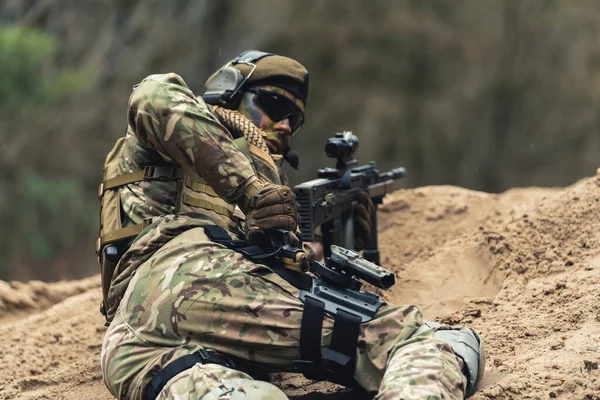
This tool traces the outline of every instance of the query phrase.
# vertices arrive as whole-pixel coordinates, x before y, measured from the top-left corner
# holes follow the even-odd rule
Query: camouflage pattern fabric
[[[155,373],[175,359],[203,348],[209,348],[250,361],[274,371],[291,371],[299,354],[300,329],[303,306],[296,289],[265,266],[251,262],[238,253],[210,241],[201,227],[212,222],[200,216],[188,214],[159,218],[138,237],[119,264],[119,276],[111,290],[122,293],[120,305],[104,339],[101,360],[103,376],[108,389],[119,399],[141,399],[143,389]],[[461,372],[462,362],[447,343],[433,337],[433,330],[416,331],[423,323],[421,314],[416,306],[383,307],[372,321],[361,325],[357,354],[356,381],[368,391],[378,392],[377,399],[463,399],[466,381]],[[215,365],[197,365],[171,379],[158,398],[197,399],[262,398],[260,397],[231,397],[252,383],[248,375]],[[271,385],[256,382],[255,389],[269,398],[285,398]],[[326,348],[331,340],[333,318],[327,315],[323,324],[322,347]]]
[[[271,383],[253,380],[248,374],[214,364],[197,364],[191,368],[182,372],[172,379],[163,389],[156,400],[166,399],[171,400],[193,399],[214,400],[227,400],[231,399],[240,400],[246,399],[251,400],[255,399],[270,400],[284,400],[289,399],[282,391]]]
[[[130,98],[126,140],[119,162],[120,174],[142,170],[149,165],[177,165],[183,168],[185,175],[201,182],[205,182],[215,191],[211,194],[201,193],[191,193],[199,203],[209,202],[217,205],[217,212],[202,211],[216,222],[232,230],[236,222],[224,221],[220,215],[224,214],[230,217],[234,212],[234,205],[241,201],[246,187],[258,178],[249,162],[233,141],[231,134],[218,120],[200,97],[195,97],[181,77],[173,73],[149,76],[136,86]],[[176,182],[144,181],[121,188],[121,201],[129,223],[140,224],[146,218],[176,212]],[[201,211],[192,206],[184,206],[181,211]]]

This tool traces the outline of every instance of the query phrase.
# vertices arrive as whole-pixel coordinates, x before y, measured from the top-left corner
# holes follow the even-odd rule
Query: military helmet
[[[306,68],[297,61],[287,57],[255,50],[248,50],[243,52],[222,67],[209,77],[205,84],[205,91],[202,97],[207,103],[221,106],[232,109],[236,109],[246,88],[253,86],[267,84],[283,88],[302,100],[305,106],[308,98],[309,82],[309,74]]]

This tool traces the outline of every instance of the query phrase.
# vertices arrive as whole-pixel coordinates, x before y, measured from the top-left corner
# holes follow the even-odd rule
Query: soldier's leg
[[[119,399],[141,399],[143,390],[149,381],[148,377],[155,375],[157,371],[175,361],[200,349],[198,346],[179,345],[167,349],[151,346],[132,331],[118,310],[105,338],[101,359],[102,370],[105,383],[111,392]],[[200,399],[209,400],[233,400],[256,399],[287,400],[285,394],[275,386],[269,383],[256,380],[244,372],[217,364],[205,364],[199,363],[183,370],[167,380],[155,399],[194,400]]]
[[[295,295],[286,292],[270,280],[264,279],[259,275],[273,275],[274,280],[281,279],[265,267],[250,262],[237,253],[209,241],[201,228],[188,231],[174,239],[154,254],[152,258],[138,269],[129,284],[124,297],[104,339],[102,358],[103,377],[108,388],[117,398],[141,399],[143,390],[155,374],[174,361],[199,350],[208,348],[282,370],[293,368],[293,360],[298,358],[297,347],[302,304]],[[271,384],[253,382],[247,389],[271,393],[278,392]],[[248,375],[241,373],[237,378],[247,380]],[[194,388],[204,394],[206,389]],[[243,391],[249,383],[243,381]]]
[[[392,307],[381,309],[372,321],[362,325],[358,346],[355,380],[368,390],[378,392],[377,399],[426,399],[462,399],[465,395],[467,387],[471,388],[483,372],[483,362],[477,337],[471,330],[465,329],[458,330],[444,325],[428,322],[424,324],[419,309],[414,306]],[[471,377],[471,383],[467,386],[467,376]]]
[[[461,399],[472,394],[484,371],[484,358],[479,337],[471,330],[467,328],[455,328],[431,322],[427,322],[414,332],[407,341],[397,343],[391,351],[377,397],[378,400],[403,398],[401,399]]]

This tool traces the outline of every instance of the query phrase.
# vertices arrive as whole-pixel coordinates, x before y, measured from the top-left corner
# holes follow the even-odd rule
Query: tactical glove
[[[373,203],[367,192],[363,191],[360,191],[355,205],[353,210],[354,216],[354,250],[360,251],[366,248],[370,241],[372,229],[372,213],[374,209]]]
[[[292,232],[296,232],[298,219],[295,199],[292,191],[289,187],[285,186],[270,184],[254,184],[247,202],[242,206],[246,216],[246,239],[249,243],[263,246],[268,245],[268,240],[266,232],[270,230],[283,229]]]

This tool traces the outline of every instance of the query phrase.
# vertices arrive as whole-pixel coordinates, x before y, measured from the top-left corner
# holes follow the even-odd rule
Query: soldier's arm
[[[206,180],[220,197],[229,202],[240,205],[243,209],[248,200],[257,192],[260,184],[251,165],[235,144],[230,133],[216,119],[202,100],[196,98],[180,76],[173,73],[148,76],[136,87],[129,100],[128,121],[130,128],[144,145],[155,149],[165,160],[178,164],[187,171],[198,175]]]

